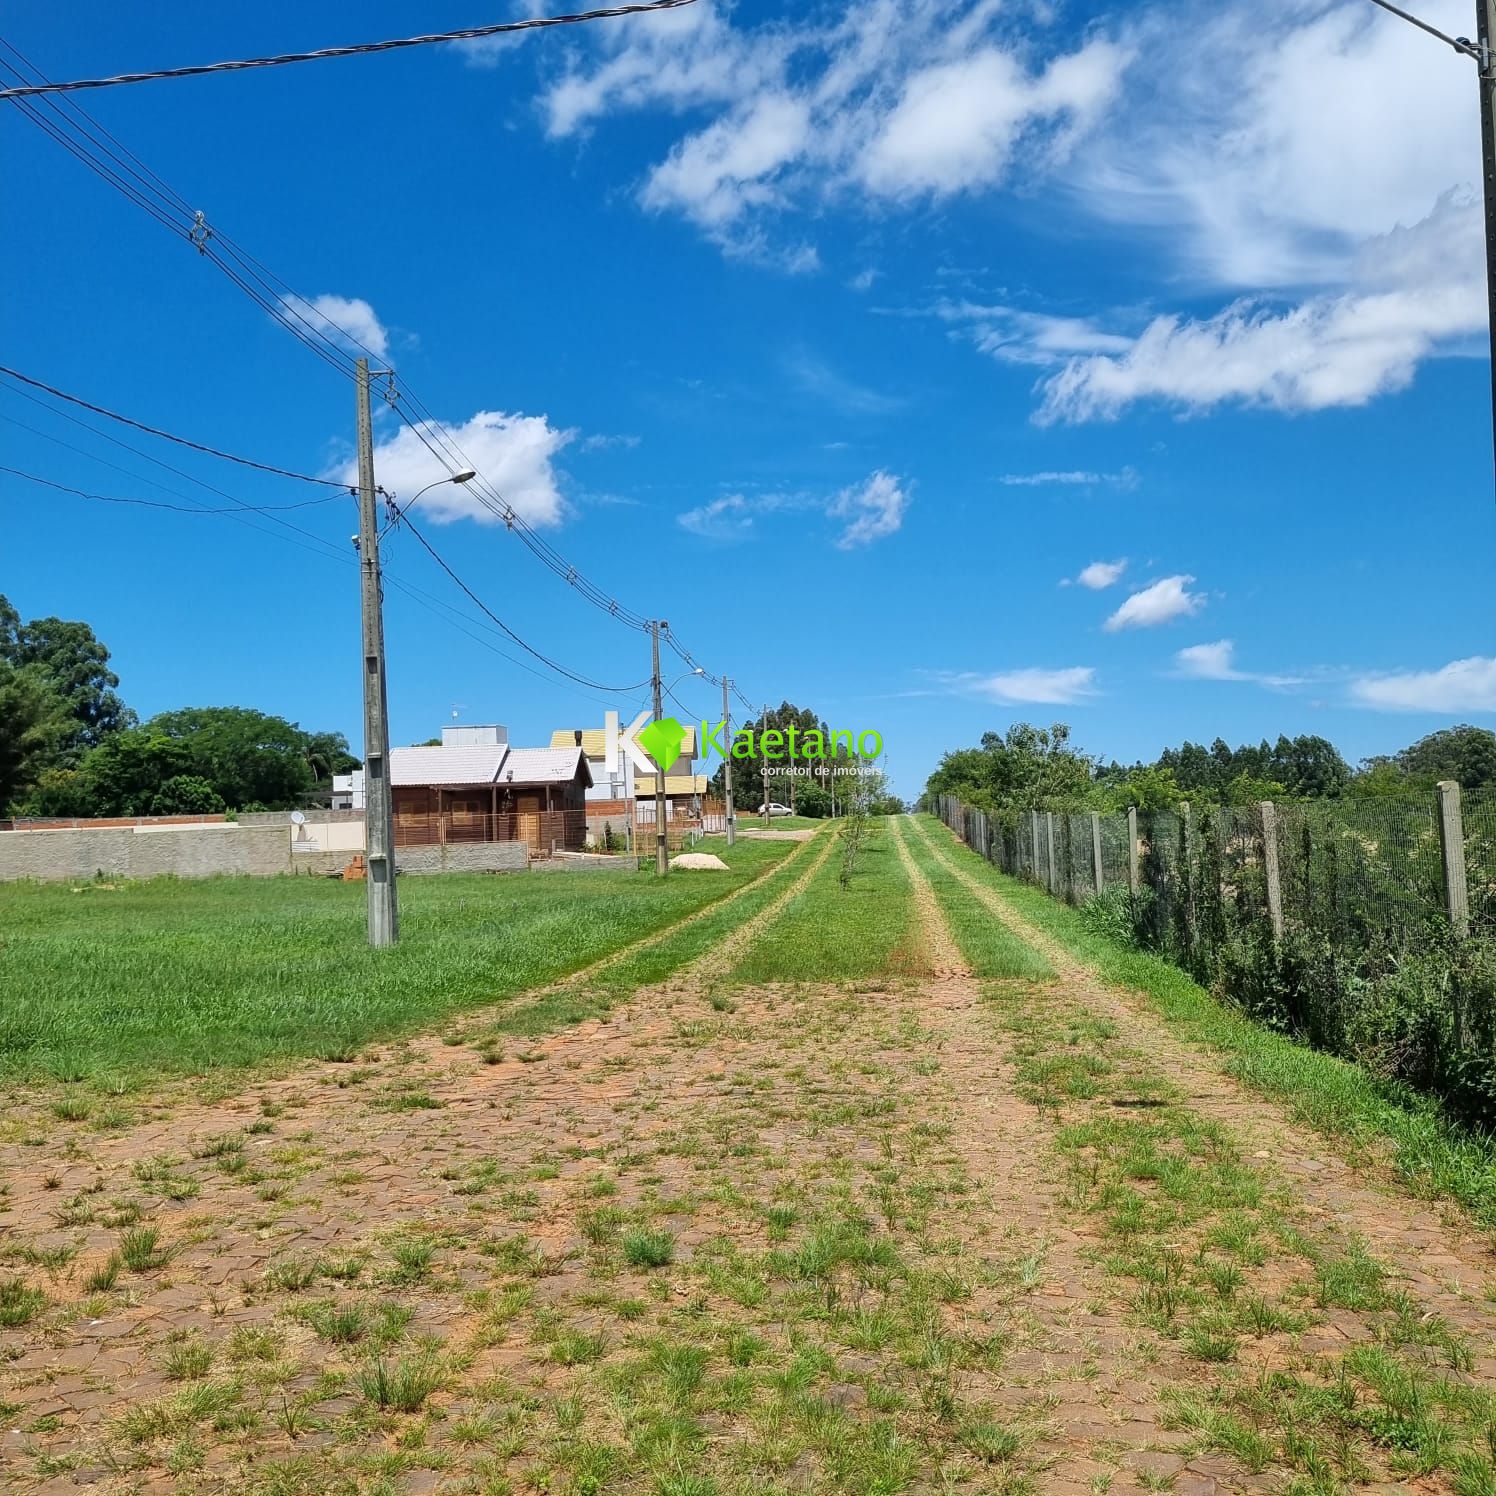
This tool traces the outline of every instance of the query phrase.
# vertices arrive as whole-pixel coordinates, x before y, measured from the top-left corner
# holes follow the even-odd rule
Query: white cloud
[[[806,494],[769,493],[750,495],[730,494],[677,514],[677,523],[692,534],[718,542],[730,543],[748,540],[755,532],[755,522],[760,516],[789,511],[814,511],[840,523],[835,543],[839,549],[855,549],[897,532],[910,496],[900,479],[881,470],[829,497]]]
[[[882,272],[872,268],[867,268],[852,276],[848,282],[848,288],[861,293],[869,291]]]
[[[1222,640],[1183,648],[1175,654],[1175,673],[1188,679],[1253,683],[1273,689],[1282,689],[1305,684],[1305,677],[1248,672],[1238,668],[1235,662],[1235,646],[1233,640]]]
[[[677,523],[689,532],[702,538],[722,542],[731,542],[746,539],[752,532],[755,510],[769,507],[761,501],[756,504],[741,494],[734,494],[720,498],[677,515]]]
[[[1185,573],[1164,578],[1130,595],[1106,621],[1104,627],[1109,633],[1124,629],[1152,627],[1197,613],[1205,604],[1204,594],[1188,592],[1188,585],[1196,579]]]
[[[1096,695],[1094,667],[1077,666],[1052,669],[1031,667],[987,674],[975,672],[938,672],[937,677],[948,691],[1002,704],[1079,704]]]
[[[1178,673],[1196,679],[1235,681],[1249,678],[1233,666],[1235,644],[1228,639],[1187,647],[1178,651],[1175,657]]]
[[[1436,670],[1369,675],[1351,682],[1351,697],[1356,704],[1381,710],[1458,714],[1468,712],[1496,712],[1496,657],[1476,656],[1452,662]]]
[[[1315,296],[1286,309],[1258,300],[1238,301],[1206,319],[1190,320],[1167,314],[1154,319],[1123,353],[1095,353],[1074,359],[1044,381],[1040,423],[1113,418],[1134,402],[1155,398],[1194,411],[1229,402],[1299,411],[1357,405],[1408,385],[1422,359],[1471,338],[1485,326],[1486,302],[1479,255],[1483,221],[1473,198],[1463,194],[1444,198],[1432,214],[1413,229],[1398,229],[1372,244],[1357,268],[1355,287],[1340,294]]]
[[[898,478],[880,470],[872,475],[863,483],[843,489],[831,503],[827,512],[833,517],[848,521],[837,541],[838,548],[851,549],[866,545],[899,531],[909,496]]]
[[[308,336],[314,331],[356,351],[366,350],[380,361],[388,359],[389,335],[369,302],[360,298],[346,298],[331,294],[324,294],[313,298],[281,298],[279,318],[294,330]]]
[[[575,434],[549,425],[548,417],[480,411],[465,423],[444,426],[441,434],[455,444],[516,514],[535,526],[558,524],[565,512],[553,459]],[[375,445],[375,474],[380,485],[408,505],[422,488],[449,475],[411,427],[402,425],[391,438]],[[484,524],[501,523],[501,515],[483,504],[477,484],[441,483],[420,497],[418,507],[439,524],[469,517]],[[337,475],[340,481],[357,482],[357,462],[349,461]],[[421,427],[439,449],[443,441],[434,428]]]
[[[804,269],[813,264],[811,247],[774,248],[774,232],[782,215],[844,197],[873,204],[986,190],[1021,171],[1051,171],[1115,98],[1128,50],[1098,35],[1067,54],[1034,61],[1030,43],[1009,35],[994,0],[869,0],[833,18],[821,14],[737,27],[724,8],[702,3],[635,27],[596,28],[541,102],[551,136],[571,136],[614,110],[706,111],[708,122],[680,136],[646,176],[640,195],[646,208],[683,214],[726,250]]]
[[[1115,584],[1125,572],[1128,563],[1125,557],[1111,562],[1099,561],[1091,562],[1080,571],[1075,580],[1080,586],[1093,590],[1103,590]]]
[[[1000,476],[998,481],[1007,486],[1033,487],[1048,486],[1082,486],[1089,487],[1108,486],[1126,489],[1136,488],[1139,480],[1138,472],[1130,466],[1115,472],[1104,472],[1080,470],[1053,470],[1024,474],[1008,474]]]
[[[638,447],[641,443],[641,437],[634,434],[605,434],[597,433],[586,436],[579,444],[580,450],[588,452],[618,448],[631,449]]]

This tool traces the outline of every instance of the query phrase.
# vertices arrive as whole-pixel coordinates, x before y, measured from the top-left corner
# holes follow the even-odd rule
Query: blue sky
[[[696,656],[758,700],[789,698],[884,738],[897,787],[914,795],[941,751],[1017,720],[1068,721],[1083,748],[1127,761],[1180,741],[1322,732],[1356,760],[1450,723],[1496,716],[1496,556],[1474,79],[1462,59],[1364,3],[1072,6],[879,0],[852,8],[699,3],[678,12],[505,41],[82,94],[97,119],[219,228],[388,360],[515,506],[574,564],[640,614],[664,614]],[[0,362],[154,425],[300,472],[340,474],[352,451],[353,390],[198,256],[10,110],[0,120],[7,202]],[[213,517],[87,501],[0,472],[1,586],[23,613],[88,618],[113,651],[125,697],[143,715],[183,704],[243,703],[359,738],[357,596],[347,499],[282,515],[324,542]],[[2,33],[52,77],[80,77],[446,29],[490,19],[469,5],[138,9],[16,0]],[[518,742],[596,721],[612,700],[521,670],[409,536],[386,546],[392,735],[418,741],[451,718],[506,721]],[[648,674],[648,641],[584,604],[459,489],[425,498],[423,530],[486,603],[542,650],[598,681],[630,685]],[[257,505],[295,504],[316,492],[108,429],[191,476],[171,475],[0,384],[0,463],[98,494],[219,504],[192,476]],[[379,480],[406,499],[441,471],[381,414]],[[1419,12],[1459,33],[1465,6],[1429,0]],[[714,695],[688,679],[676,691],[693,712],[714,712]]]

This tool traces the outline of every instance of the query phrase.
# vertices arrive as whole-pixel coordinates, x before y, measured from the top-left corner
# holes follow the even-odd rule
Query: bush
[[[1125,945],[1138,946],[1147,908],[1152,898],[1152,891],[1144,887],[1135,899],[1126,888],[1112,886],[1080,905],[1079,911],[1084,924],[1092,933]]]

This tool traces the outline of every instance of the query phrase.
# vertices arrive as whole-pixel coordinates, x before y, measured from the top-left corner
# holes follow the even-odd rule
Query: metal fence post
[[[1457,936],[1463,937],[1469,934],[1469,911],[1460,785],[1455,781],[1441,781],[1436,785],[1446,905],[1451,926]]]
[[[1099,895],[1103,892],[1104,882],[1100,817],[1099,813],[1093,811],[1091,815],[1092,849],[1095,893]]]
[[[1260,806],[1267,905],[1274,941],[1281,941],[1284,934],[1284,921],[1282,905],[1276,815],[1276,807],[1270,802],[1261,802]]]
[[[1127,814],[1128,840],[1128,879],[1130,896],[1137,898],[1140,892],[1139,869],[1138,816],[1136,807],[1129,807]]]

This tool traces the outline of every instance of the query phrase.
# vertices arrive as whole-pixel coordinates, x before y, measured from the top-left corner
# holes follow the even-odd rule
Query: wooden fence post
[[[1046,838],[1047,866],[1047,884],[1052,896],[1056,893],[1058,872],[1055,842],[1055,818],[1053,812],[1044,812],[1044,819]]]
[[[1469,934],[1469,912],[1460,785],[1455,781],[1441,781],[1437,785],[1440,836],[1443,859],[1443,868],[1446,905],[1451,926],[1457,936],[1463,937]]]
[[[1030,812],[1031,818],[1031,842],[1030,846],[1031,856],[1030,875],[1034,882],[1039,882],[1039,812],[1035,810]]]
[[[1282,905],[1276,817],[1276,807],[1270,802],[1261,802],[1260,806],[1267,905],[1274,941],[1281,941],[1284,934],[1284,921]]]
[[[1103,892],[1104,880],[1100,818],[1099,813],[1092,811],[1091,816],[1092,854],[1095,892],[1098,896]]]
[[[1140,894],[1139,866],[1138,819],[1136,807],[1129,807],[1127,814],[1128,836],[1128,872],[1129,892],[1134,899]]]

